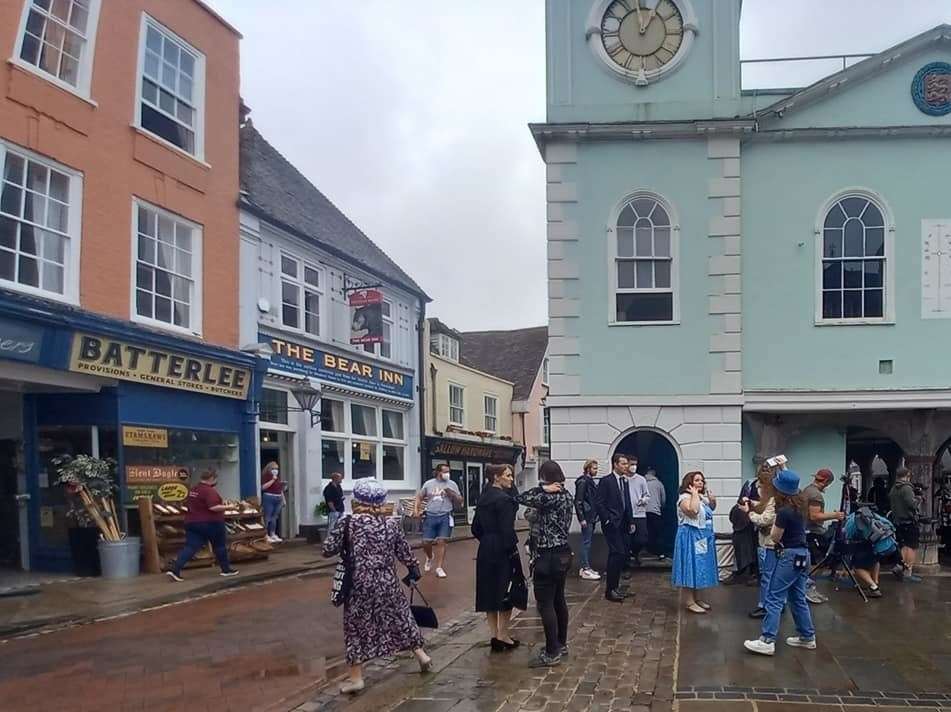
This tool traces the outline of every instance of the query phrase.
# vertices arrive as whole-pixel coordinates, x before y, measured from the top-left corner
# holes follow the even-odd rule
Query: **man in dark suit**
[[[609,552],[607,566],[605,599],[609,601],[621,603],[625,596],[618,590],[621,572],[627,557],[628,541],[633,514],[629,488],[624,478],[629,467],[628,457],[616,453],[612,458],[612,473],[604,477],[599,484],[596,496],[596,502],[598,511]]]

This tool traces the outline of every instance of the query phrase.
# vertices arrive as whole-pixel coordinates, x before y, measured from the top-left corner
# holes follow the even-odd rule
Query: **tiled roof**
[[[507,331],[482,331],[461,333],[462,338],[460,359],[463,364],[504,379],[514,383],[513,400],[523,400],[528,399],[548,346],[548,331],[546,326]]]
[[[426,301],[431,301],[420,286],[407,274],[271,145],[262,136],[249,121],[240,130],[240,185],[242,192],[242,207],[284,228],[345,260],[349,261],[382,279],[393,282],[409,290]]]

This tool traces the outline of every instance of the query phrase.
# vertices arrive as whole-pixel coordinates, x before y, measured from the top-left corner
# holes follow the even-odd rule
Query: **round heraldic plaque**
[[[646,86],[673,71],[685,59],[697,30],[697,22],[689,0],[601,0],[594,4],[588,20],[586,35],[591,50],[609,70],[639,86]]]
[[[924,113],[933,116],[943,116],[951,113],[951,64],[944,62],[932,62],[922,67],[916,74],[913,80],[911,90],[914,102],[918,109]]]

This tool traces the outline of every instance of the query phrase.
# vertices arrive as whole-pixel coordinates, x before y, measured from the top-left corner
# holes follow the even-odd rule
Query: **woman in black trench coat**
[[[478,502],[472,526],[472,533],[479,541],[476,568],[476,611],[485,612],[491,635],[491,648],[494,653],[518,648],[519,641],[512,638],[508,630],[513,607],[508,595],[513,578],[524,581],[518,550],[518,542],[514,524],[518,505],[514,497],[514,478],[511,466],[493,464],[486,467],[487,485]]]

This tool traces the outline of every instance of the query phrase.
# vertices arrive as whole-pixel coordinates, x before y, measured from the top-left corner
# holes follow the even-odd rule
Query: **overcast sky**
[[[546,323],[544,166],[526,125],[545,118],[544,0],[479,0],[475,2],[408,0],[207,0],[242,32],[242,92],[255,124],[264,136],[427,291],[434,301],[428,311],[460,330],[519,328]],[[876,52],[951,18],[950,0],[744,0],[740,50],[744,58]],[[828,65],[808,67],[809,76],[783,74],[772,64],[773,76],[747,75],[747,84],[783,86],[823,76]]]

